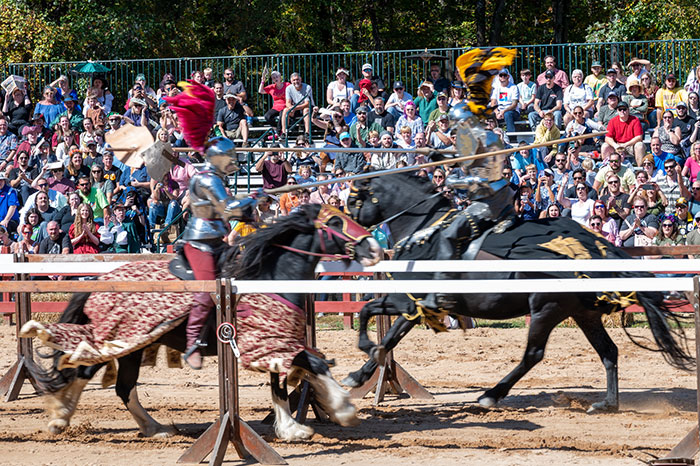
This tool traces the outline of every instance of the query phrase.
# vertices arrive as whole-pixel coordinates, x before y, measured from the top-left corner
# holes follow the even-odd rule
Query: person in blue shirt
[[[0,172],[0,225],[6,228],[8,232],[15,233],[19,222],[19,208],[20,206],[17,191],[9,185],[7,176],[4,172]]]

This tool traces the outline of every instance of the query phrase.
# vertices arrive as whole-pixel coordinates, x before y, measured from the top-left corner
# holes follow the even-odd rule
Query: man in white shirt
[[[520,115],[517,108],[520,97],[520,94],[517,86],[511,82],[509,71],[504,67],[499,73],[498,78],[498,82],[494,83],[491,96],[491,105],[494,109],[494,115],[501,124],[505,120],[507,132],[516,132],[515,121],[520,119]]]

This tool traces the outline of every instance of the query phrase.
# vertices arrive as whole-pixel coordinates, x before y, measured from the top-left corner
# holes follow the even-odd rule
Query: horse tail
[[[681,325],[682,319],[664,302],[662,292],[637,292],[639,303],[644,309],[655,343],[667,362],[674,367],[684,370],[690,370],[694,369],[696,362],[689,349],[686,335]],[[633,338],[627,333],[633,343],[644,348],[650,349]]]
[[[25,359],[26,366],[29,372],[35,381],[39,391],[43,393],[53,393],[57,392],[77,378],[79,373],[78,369],[74,368],[59,370],[58,365],[60,357],[64,354],[62,351],[55,350],[47,354],[40,354],[36,348],[34,352],[39,359],[52,359],[51,367],[45,368],[30,358]],[[59,323],[71,323],[84,325],[90,321],[84,311],[85,304],[91,293],[74,293],[66,308],[59,319]]]

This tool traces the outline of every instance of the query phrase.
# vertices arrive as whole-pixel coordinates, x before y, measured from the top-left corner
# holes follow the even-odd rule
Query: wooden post
[[[434,397],[393,358],[393,350],[387,352],[384,364],[379,364],[370,378],[364,384],[359,387],[353,388],[350,392],[351,397],[357,399],[363,398],[369,392],[374,389],[375,394],[374,403],[376,405],[383,401],[384,397],[388,390],[398,395],[405,391],[409,396],[419,399],[434,399]],[[376,317],[377,338],[380,343],[386,335],[391,326],[391,318],[386,315],[380,315]],[[384,279],[383,274],[376,273],[374,279]]]
[[[5,401],[9,402],[17,399],[21,390],[25,380],[29,380],[36,389],[36,384],[26,367],[26,361],[33,358],[33,343],[31,339],[25,338],[20,338],[19,333],[23,325],[31,319],[31,293],[27,292],[15,293],[16,334],[17,338],[17,360],[0,380],[0,396],[5,396]],[[14,254],[14,262],[27,262],[27,258],[24,253]],[[29,280],[29,274],[15,274],[14,280],[17,281]]]
[[[696,406],[698,418],[698,422],[691,430],[665,457],[660,459],[659,463],[669,459],[693,459],[700,451],[700,369],[696,366],[697,387],[696,392],[697,402]],[[699,276],[695,275],[693,279],[693,298],[692,302],[695,316],[695,333],[696,355],[696,365],[700,358],[700,283]],[[678,464],[689,464],[683,462]]]
[[[181,463],[199,463],[211,453],[209,464],[215,466],[222,465],[228,444],[232,442],[240,458],[244,459],[251,456],[261,464],[287,464],[285,460],[274,450],[244,421],[239,416],[238,368],[236,359],[229,344],[217,340],[217,350],[219,358],[219,406],[220,416],[176,462]],[[236,314],[235,310],[236,296],[232,291],[231,280],[218,278],[216,286],[216,299],[217,327],[226,321],[236,327]]]

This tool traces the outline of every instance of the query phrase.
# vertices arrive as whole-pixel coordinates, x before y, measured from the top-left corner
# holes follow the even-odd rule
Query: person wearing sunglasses
[[[691,194],[687,188],[688,182],[687,178],[683,177],[680,165],[672,157],[665,160],[664,166],[665,176],[657,179],[658,186],[668,200],[668,205],[666,211],[667,214],[675,214],[674,208],[677,201],[681,198],[686,200],[691,198]]]
[[[575,188],[576,198],[568,198],[564,196],[564,190],[560,188],[557,194],[557,202],[565,208],[571,209],[571,218],[580,224],[586,226],[591,215],[593,215],[593,208],[595,201],[588,197],[588,189],[584,183],[576,183]],[[565,174],[563,181],[564,184],[568,183],[569,174]]]
[[[284,186],[288,180],[288,175],[293,172],[293,168],[287,159],[279,152],[275,150],[273,151],[265,152],[256,163],[255,168],[263,176],[263,189],[269,189]],[[273,144],[270,148],[279,148],[279,144]]]
[[[616,222],[619,227],[623,220],[630,214],[631,208],[629,201],[629,195],[621,190],[621,178],[615,174],[611,174],[607,179],[606,193],[601,196],[600,199],[605,205],[608,211],[608,213]]]
[[[594,203],[593,210],[593,214],[589,220],[589,225],[593,230],[602,234],[607,239],[616,246],[621,246],[622,242],[619,235],[619,230],[617,222],[609,215],[607,207],[603,201],[599,200]],[[601,222],[600,231],[596,231],[594,223],[596,218]]]
[[[648,208],[646,200],[638,196],[632,200],[633,212],[628,215],[622,223],[620,230],[620,237],[623,242],[623,247],[628,247],[650,245],[652,241],[659,229],[659,222],[656,216],[648,212]]]
[[[393,87],[394,91],[390,96],[385,105],[386,110],[392,114],[397,120],[403,116],[405,103],[413,100],[412,95],[405,91],[405,87],[402,81],[396,81]]]

